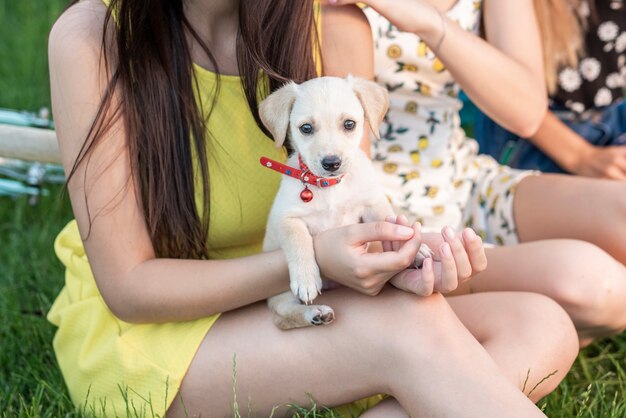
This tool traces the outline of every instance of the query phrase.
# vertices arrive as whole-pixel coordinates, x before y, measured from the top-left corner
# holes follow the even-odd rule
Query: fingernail
[[[444,257],[451,257],[452,255],[450,245],[447,243],[445,243],[441,245],[441,251]]]
[[[425,258],[422,264],[422,269],[424,270],[428,270],[432,269],[432,258]]]
[[[396,233],[397,233],[402,236],[411,236],[414,234],[414,230],[411,228],[403,226],[397,226],[396,229]]]
[[[470,228],[469,228],[465,230],[465,235],[466,239],[470,240],[474,240],[478,237],[477,236],[474,230]]]
[[[385,219],[386,222],[389,222],[394,223],[393,218],[392,216],[386,216]]]
[[[453,240],[455,238],[455,234],[452,228],[448,226],[446,226],[443,230],[443,234],[445,238],[449,240]]]

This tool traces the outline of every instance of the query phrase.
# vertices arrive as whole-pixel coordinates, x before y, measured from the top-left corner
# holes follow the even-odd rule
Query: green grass
[[[36,111],[42,106],[50,107],[47,59],[47,35],[52,23],[69,0],[8,0],[0,2],[0,107],[4,107]]]
[[[28,204],[26,198],[0,198],[0,417],[70,417],[82,415],[71,405],[51,347],[54,328],[44,318],[63,282],[63,271],[52,250],[53,238],[72,215],[68,202],[59,198],[60,188],[52,188],[52,194],[33,207]],[[35,110],[50,103],[47,76],[46,43],[47,33],[54,19],[65,4],[65,0],[12,0],[0,2],[0,107]],[[556,391],[538,404],[551,417],[626,417],[626,334],[599,342],[582,351],[569,375]],[[300,408],[295,413],[301,417],[331,417],[329,412],[317,412],[312,408]],[[241,405],[241,415],[247,416],[247,406]]]
[[[44,198],[35,208],[29,205],[26,198],[0,198],[0,235],[1,239],[0,264],[0,415],[9,417],[18,416],[63,416],[73,410],[67,394],[51,348],[54,329],[44,317],[63,283],[63,271],[51,250],[54,237],[64,223],[71,218],[71,211],[68,204],[56,198]],[[53,193],[58,194],[58,187]]]

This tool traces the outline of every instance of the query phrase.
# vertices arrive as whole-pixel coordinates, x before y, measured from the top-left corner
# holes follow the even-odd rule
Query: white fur
[[[357,223],[384,220],[386,216],[393,215],[393,211],[383,192],[369,159],[359,146],[367,118],[376,135],[388,105],[386,91],[372,82],[351,78],[322,77],[297,85],[291,82],[270,95],[260,106],[260,116],[267,128],[271,131],[278,147],[288,137],[295,151],[286,164],[298,169],[298,154],[314,175],[325,177],[344,175],[341,183],[325,188],[308,185],[314,196],[307,204],[299,198],[304,186],[300,179],[284,176],[269,216],[263,250],[268,251],[282,248],[288,262],[291,292],[286,292],[269,299],[268,304],[274,313],[276,325],[283,329],[331,323],[335,315],[330,307],[309,305],[321,291],[322,283],[314,252],[312,236],[335,227]],[[329,154],[341,157],[341,167],[334,173],[324,169],[320,161]],[[315,128],[311,135],[302,134],[299,129],[306,122]],[[357,123],[352,131],[344,129],[344,122],[349,119]]]

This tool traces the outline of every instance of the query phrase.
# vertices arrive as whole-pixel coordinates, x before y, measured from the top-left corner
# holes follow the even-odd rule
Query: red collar
[[[286,165],[274,160],[272,160],[266,157],[261,157],[260,162],[262,165],[266,167],[281,173],[300,180],[305,183],[323,188],[335,185],[341,182],[343,176],[326,178],[317,176],[311,173],[309,169],[302,161],[298,155],[300,170]]]

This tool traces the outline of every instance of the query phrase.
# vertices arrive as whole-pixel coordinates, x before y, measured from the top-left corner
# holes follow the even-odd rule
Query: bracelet
[[[439,51],[444,40],[446,35],[447,29],[447,25],[444,13],[437,8],[436,9],[441,19],[442,31],[441,37],[440,38],[434,48],[432,49],[436,56],[437,54],[438,56]]]

